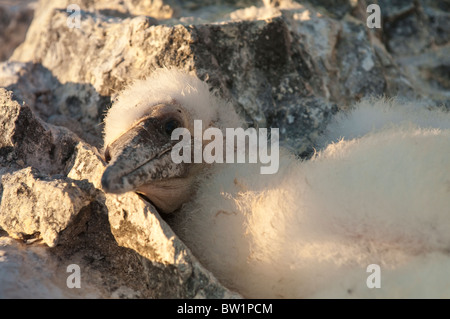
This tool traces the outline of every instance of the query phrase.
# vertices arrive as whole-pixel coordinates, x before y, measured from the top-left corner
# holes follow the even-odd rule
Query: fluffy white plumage
[[[322,149],[310,160],[302,162],[284,150],[280,151],[280,169],[275,175],[261,175],[258,164],[215,164],[211,169],[190,171],[196,173],[196,194],[192,196],[173,192],[170,196],[190,198],[176,214],[173,227],[194,253],[220,280],[246,297],[279,297],[288,298],[311,297],[450,297],[450,279],[448,275],[450,239],[450,114],[439,110],[427,110],[424,105],[380,99],[363,101],[354,106],[351,111],[337,115],[321,141]],[[176,70],[157,70],[151,78],[138,82],[126,90],[109,111],[105,121],[105,146],[109,145],[147,114],[150,108],[159,103],[179,103],[190,115],[191,119],[203,119],[203,128],[213,125],[221,128],[242,126],[231,106],[219,99],[197,78]],[[368,289],[366,267],[371,264],[381,265],[382,288]],[[172,180],[179,184],[184,177],[164,180],[163,188],[149,178],[146,195],[151,199],[153,192],[165,191]],[[118,166],[120,154],[109,165]]]
[[[449,114],[442,109],[434,107],[429,109],[424,101],[401,101],[397,99],[385,99],[369,98],[360,102],[348,112],[341,112],[336,115],[334,119],[328,126],[328,132],[319,138],[319,143],[323,148],[332,142],[336,142],[343,138],[347,140],[361,137],[369,133],[379,131],[390,127],[407,126],[413,125],[418,127],[429,128],[450,129]]]
[[[221,280],[247,297],[257,298],[338,297],[450,297],[450,280],[447,275],[450,259],[447,253],[450,242],[450,115],[439,111],[433,112],[392,101],[373,100],[360,102],[351,113],[339,116],[330,126],[327,138],[334,140],[338,137],[341,141],[329,145],[309,161],[301,162],[286,153],[281,155],[279,172],[274,175],[259,175],[257,165],[240,164],[216,165],[216,171],[200,186],[195,199],[185,206],[179,217],[178,231],[194,252]],[[366,286],[367,268],[371,263],[381,266],[383,284],[381,289],[370,289]],[[435,286],[429,288],[430,280]]]
[[[104,145],[108,145],[133,126],[134,123],[144,117],[152,106],[162,103],[171,103],[175,101],[181,104],[191,115],[193,119],[202,119],[204,123],[204,127],[208,127],[213,123],[218,123],[215,125],[226,125],[223,127],[233,127],[242,125],[242,122],[233,110],[231,105],[216,97],[216,93],[210,90],[208,85],[194,76],[182,71],[175,69],[156,69],[150,76],[145,79],[135,81],[133,84],[120,93],[117,99],[109,110],[105,118],[104,141]],[[220,123],[217,122],[220,117]]]

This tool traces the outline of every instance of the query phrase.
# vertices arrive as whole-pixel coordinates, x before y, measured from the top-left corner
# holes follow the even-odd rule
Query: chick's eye
[[[173,131],[177,128],[181,126],[181,125],[177,120],[171,119],[166,122],[164,126],[164,131],[165,129],[166,134],[171,135]]]

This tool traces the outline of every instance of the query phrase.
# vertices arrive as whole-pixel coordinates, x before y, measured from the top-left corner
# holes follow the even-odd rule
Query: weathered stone
[[[5,62],[0,64],[0,84],[13,92],[12,98],[20,103],[24,103],[41,119],[47,123],[65,127],[76,134],[81,138],[91,144],[97,146],[101,145],[101,128],[98,124],[102,117],[102,113],[106,106],[110,101],[109,97],[100,96],[92,86],[88,84],[79,84],[71,82],[61,84],[55,76],[47,69],[40,64],[28,63]]]
[[[150,260],[153,264],[158,263],[163,269],[170,268],[172,276],[161,276],[151,277],[155,275],[148,271],[148,282],[152,284],[152,288],[157,291],[163,291],[170,286],[171,297],[204,298],[235,298],[239,296],[223,288],[219,282],[205,269],[198,262],[191,253],[165,222],[161,218],[154,207],[139,199],[136,194],[127,194],[119,196],[111,195],[106,196],[105,204],[108,210],[112,233],[119,245],[130,248]]]
[[[3,130],[0,138],[0,163],[3,165],[11,165],[21,167],[31,166],[44,173],[53,174],[60,173],[68,157],[70,157],[76,142],[78,141],[77,137],[69,131],[63,128],[50,125],[42,121],[33,114],[31,110],[26,104],[21,105],[12,98],[13,93],[0,87],[0,128]]]
[[[103,161],[95,148],[78,140],[67,158],[67,154],[55,153],[55,158],[65,165],[58,175],[43,174],[34,166],[46,171],[47,165],[24,163],[0,168],[0,228],[10,236],[28,243],[42,242],[53,248],[34,258],[45,270],[33,285],[42,279],[43,291],[39,294],[36,287],[25,293],[20,289],[15,290],[9,285],[10,293],[2,291],[6,296],[28,296],[33,292],[38,297],[48,297],[46,287],[50,286],[55,297],[97,297],[144,298],[195,297],[218,298],[239,296],[224,288],[207,270],[202,267],[162,219],[154,208],[134,194],[119,196],[104,194],[100,189],[100,179],[104,169]],[[2,90],[4,110],[9,111],[10,117],[4,116],[3,128],[5,133],[2,146],[8,145],[11,152],[16,154],[21,145],[25,147],[38,129],[40,135],[50,138],[34,140],[32,146],[47,146],[55,148],[55,143],[74,137],[69,131],[62,129],[59,133],[68,135],[54,140],[50,127],[36,118],[28,107],[19,105],[11,97],[11,92]],[[82,293],[72,294],[61,280],[55,283],[49,277],[57,264],[59,274],[64,271],[64,265],[75,264],[80,266],[83,277],[83,283],[98,290],[93,296],[88,288]],[[21,131],[20,140],[16,138],[18,128],[26,128],[16,125],[25,111],[29,130]],[[5,164],[11,163],[6,159]],[[103,272],[109,273],[104,277]]]
[[[0,298],[95,298],[106,297],[96,286],[90,286],[87,282],[82,281],[83,289],[71,289],[67,288],[66,282],[67,276],[71,273],[67,273],[67,265],[62,264],[57,258],[51,254],[45,246],[31,245],[26,245],[7,237],[0,237]]]
[[[403,55],[420,54],[435,45],[444,45],[448,43],[450,39],[449,28],[449,19],[448,4],[431,1],[418,1],[414,2],[398,0],[399,1],[389,1],[379,0],[380,6],[385,10],[382,10],[387,47],[389,51],[396,55]]]
[[[450,110],[450,78],[449,74],[450,66],[450,46],[446,46],[441,48],[430,51],[414,56],[397,57],[397,62],[405,71],[412,84],[421,95],[431,98],[434,103],[438,105],[444,105]]]
[[[14,1],[3,1],[0,4],[0,61],[3,61],[9,58],[17,46],[22,43],[24,39],[29,26],[33,18],[35,1],[19,0]]]
[[[29,167],[10,174],[5,174],[1,177],[2,189],[0,209],[0,227],[7,231],[10,236],[21,239],[27,239],[34,236],[41,237],[45,243],[51,247],[56,245],[58,240],[58,234],[68,226],[82,209],[89,204],[92,199],[94,189],[87,184],[82,182],[56,178],[47,178],[40,176]]]

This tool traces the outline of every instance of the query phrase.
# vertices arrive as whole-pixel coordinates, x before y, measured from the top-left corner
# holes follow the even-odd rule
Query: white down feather
[[[357,104],[351,112],[337,116],[322,141],[328,140],[337,141],[328,145],[310,160],[302,162],[283,150],[280,154],[280,169],[276,175],[259,175],[259,164],[218,164],[200,185],[195,198],[184,206],[175,227],[182,238],[205,265],[228,286],[251,298],[358,297],[450,297],[450,259],[448,253],[450,244],[450,115],[441,111],[434,111],[395,101],[371,99]],[[365,282],[371,274],[365,271],[370,264],[380,265],[382,287],[369,289]]]

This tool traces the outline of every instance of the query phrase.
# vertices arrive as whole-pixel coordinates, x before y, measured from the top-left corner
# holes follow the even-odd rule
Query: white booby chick
[[[240,127],[243,123],[231,105],[217,98],[215,91],[210,91],[208,85],[196,77],[174,69],[158,69],[148,79],[135,82],[132,86],[122,92],[105,117],[104,142],[105,159],[110,162],[102,178],[102,186],[105,191],[113,193],[123,193],[129,191],[135,191],[146,196],[163,212],[172,212],[191,198],[195,182],[203,165],[184,163],[174,164],[171,159],[171,149],[178,141],[171,141],[171,133],[178,127],[187,128],[194,137],[194,120],[202,120],[203,131],[212,126],[223,129],[227,127]]]
[[[177,211],[173,228],[198,258],[226,285],[250,298],[296,298],[321,296],[345,297],[372,296],[368,291],[378,291],[376,296],[389,297],[419,296],[413,292],[433,291],[433,296],[450,296],[450,276],[446,275],[450,242],[450,114],[443,112],[426,110],[387,100],[362,102],[344,116],[339,115],[329,127],[325,140],[337,141],[326,146],[310,160],[302,162],[285,151],[280,151],[279,171],[272,175],[260,175],[259,164],[214,164],[210,166],[199,164],[174,164],[166,154],[171,147],[170,131],[180,125],[191,130],[193,119],[202,119],[203,127],[216,126],[223,129],[229,125],[242,125],[232,107],[216,98],[206,85],[195,77],[175,70],[160,70],[146,80],[140,81],[125,91],[109,111],[105,121],[105,156],[109,161],[102,180],[103,188],[108,192],[119,193],[133,190],[142,193],[163,211]],[[378,264],[386,281],[380,290],[370,290],[366,285],[367,265]],[[424,274],[431,274],[438,290],[428,289]],[[365,124],[362,128],[355,131],[353,126],[361,121]],[[411,286],[404,283],[409,279],[421,281]],[[441,272],[429,271],[437,267]]]

